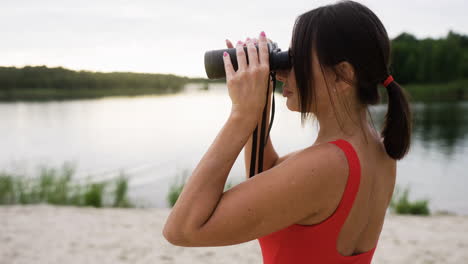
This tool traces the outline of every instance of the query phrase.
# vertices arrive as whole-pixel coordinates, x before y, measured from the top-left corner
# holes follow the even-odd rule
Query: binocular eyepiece
[[[206,73],[209,79],[220,79],[226,77],[223,58],[223,53],[225,52],[229,53],[234,68],[237,72],[238,64],[236,54],[236,48],[230,48],[228,49],[213,50],[205,52],[204,59]],[[270,71],[283,70],[289,69],[292,65],[291,61],[290,50],[286,51],[281,51],[275,42],[268,42],[269,59],[269,63]],[[246,55],[246,60],[248,65],[248,56],[247,47],[243,47]],[[258,52],[258,46],[256,43],[255,46]]]

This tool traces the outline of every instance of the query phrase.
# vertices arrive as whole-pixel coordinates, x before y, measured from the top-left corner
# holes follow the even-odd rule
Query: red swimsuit
[[[343,150],[347,158],[349,169],[349,174],[345,190],[341,200],[337,208],[333,214],[319,224],[311,225],[304,225],[294,224],[265,236],[258,238],[263,257],[263,264],[310,264],[314,263],[319,264],[339,264],[343,263],[364,264],[370,264],[377,245],[372,249],[366,252],[360,254],[349,256],[343,256],[336,250],[336,246],[339,233],[351,209],[359,188],[361,171],[359,159],[352,145],[347,141],[343,139],[339,139],[331,142]]]

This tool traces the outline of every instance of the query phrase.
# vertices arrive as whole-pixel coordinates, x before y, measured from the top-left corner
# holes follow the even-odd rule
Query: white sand
[[[102,209],[48,206],[49,205],[38,205],[34,206],[0,206],[0,264],[39,263],[53,264],[58,263],[78,264],[93,263],[105,264],[132,263],[188,263],[192,264],[203,263],[229,264],[248,263],[262,264],[260,248],[257,240],[233,246],[201,248],[188,248],[173,246],[165,240],[161,233],[164,222],[169,213],[169,209]],[[468,263],[468,216],[403,216],[388,214],[384,226],[373,263],[381,264],[392,263],[455,263],[459,264]]]

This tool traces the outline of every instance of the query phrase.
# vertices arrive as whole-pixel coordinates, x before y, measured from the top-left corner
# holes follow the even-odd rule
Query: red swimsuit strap
[[[360,183],[361,171],[360,162],[357,154],[353,146],[347,141],[343,139],[339,139],[334,141],[329,142],[339,147],[344,152],[348,162],[349,171],[347,179],[346,187],[340,202],[335,212],[338,215],[334,216],[337,220],[336,224],[338,233],[344,223],[352,207],[358,191]]]

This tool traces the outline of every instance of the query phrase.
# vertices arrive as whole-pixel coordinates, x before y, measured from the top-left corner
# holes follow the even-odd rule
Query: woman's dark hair
[[[320,67],[323,73],[323,66],[332,69],[340,77],[334,66],[341,62],[346,61],[352,65],[355,73],[358,100],[370,115],[367,105],[374,105],[380,103],[380,96],[378,90],[378,84],[382,83],[390,74],[389,68],[390,62],[390,41],[383,25],[376,15],[368,7],[353,1],[339,1],[339,2],[317,8],[302,14],[296,19],[293,31],[290,50],[297,83],[302,125],[311,108],[311,99],[316,106],[316,98],[313,87],[312,64],[312,50],[315,49]],[[388,96],[388,109],[381,135],[384,139],[385,149],[389,156],[397,160],[403,158],[409,150],[410,144],[412,119],[408,101],[409,96],[397,82],[394,81],[387,86]]]

